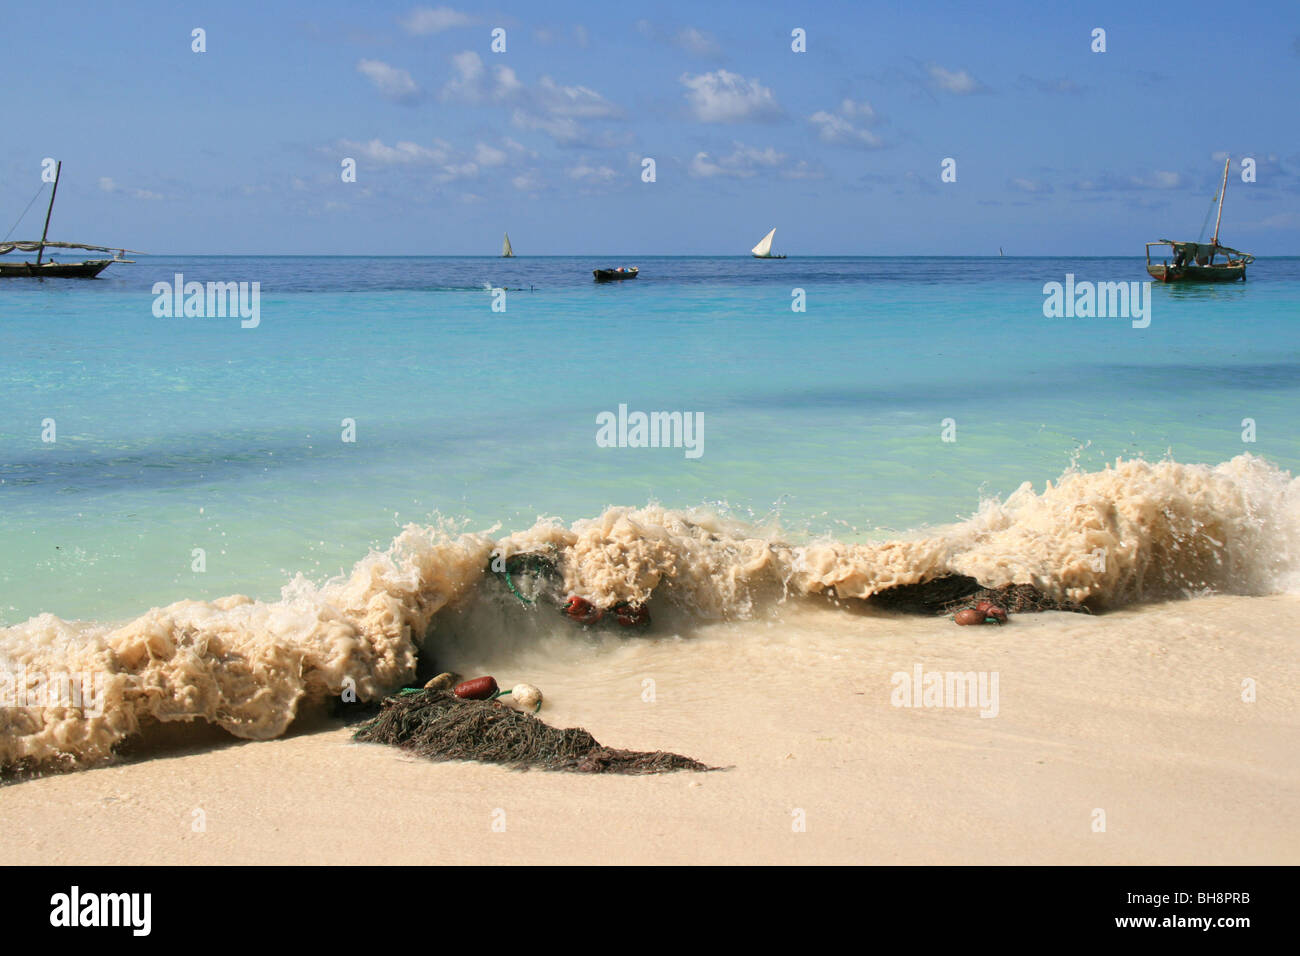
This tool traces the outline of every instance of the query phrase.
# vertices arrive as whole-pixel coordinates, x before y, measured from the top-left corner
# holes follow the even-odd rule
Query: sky
[[[797,255],[1036,255],[1140,255],[1147,240],[1198,238],[1228,156],[1232,158],[1221,241],[1259,256],[1300,254],[1300,2],[1060,3],[572,3],[417,4],[408,2],[8,4],[4,16],[5,110],[0,139],[0,230],[8,230],[38,189],[45,157],[64,161],[50,238],[129,247],[157,254],[492,255],[507,230],[519,255],[741,255],[775,226],[774,251]],[[39,198],[9,238],[39,238],[46,197]],[[1242,158],[1254,159],[1255,182],[1242,182]],[[955,182],[940,181],[944,159],[955,160]],[[343,181],[346,159],[356,160],[356,182]],[[195,29],[204,30],[205,52],[193,51]],[[1094,52],[1096,29],[1105,30],[1105,52]],[[645,159],[654,159],[654,182],[644,182]],[[791,49],[802,29],[806,50]]]

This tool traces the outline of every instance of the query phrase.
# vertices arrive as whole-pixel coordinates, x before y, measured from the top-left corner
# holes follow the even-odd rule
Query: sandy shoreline
[[[1095,617],[1059,614],[1021,615],[1008,628],[956,628],[948,621],[803,609],[792,619],[704,627],[687,639],[629,641],[612,648],[546,649],[473,662],[513,679],[532,679],[549,693],[543,716],[557,726],[583,725],[607,746],[672,750],[731,769],[719,773],[631,777],[514,772],[487,765],[427,763],[389,748],[352,744],[347,727],[319,721],[270,742],[233,741],[216,731],[204,743],[92,770],[15,782],[0,788],[0,852],[7,863],[55,864],[418,863],[1300,863],[1300,689],[1293,625],[1300,597],[1205,597]],[[985,720],[973,709],[894,707],[891,674],[923,669],[998,672],[999,715]],[[1242,702],[1242,679],[1258,681],[1258,701]],[[1106,833],[1091,829],[1097,808],[1106,813]],[[206,832],[194,832],[195,810],[204,811]],[[795,810],[803,810],[807,830],[795,832]],[[643,700],[646,679],[654,681],[655,701]]]

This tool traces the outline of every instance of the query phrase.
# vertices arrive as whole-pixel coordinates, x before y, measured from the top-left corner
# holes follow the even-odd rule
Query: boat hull
[[[1201,266],[1197,265],[1177,267],[1160,264],[1150,264],[1147,268],[1148,273],[1155,279],[1164,283],[1186,282],[1197,283],[1244,281],[1246,277],[1246,266],[1242,264],[1229,264]]]
[[[599,269],[593,270],[594,280],[597,282],[602,282],[619,281],[637,278],[639,271],[635,269],[619,272],[609,269]]]
[[[752,257],[758,259],[784,259],[787,257],[784,255],[764,255],[752,254]]]
[[[69,278],[95,278],[115,260],[109,259],[70,263],[44,262],[39,265],[29,262],[0,262],[0,277]]]

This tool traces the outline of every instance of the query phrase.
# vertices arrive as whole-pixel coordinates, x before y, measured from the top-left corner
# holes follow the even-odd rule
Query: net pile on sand
[[[1091,613],[1086,606],[1072,601],[1055,598],[1031,584],[1011,584],[993,588],[984,587],[973,577],[955,574],[942,576],[922,583],[900,586],[877,592],[868,599],[869,603],[895,611],[919,614],[948,614],[965,607],[973,607],[980,601],[988,601],[1011,613],[1028,613],[1052,610]]]
[[[379,715],[365,724],[353,735],[357,741],[388,744],[435,761],[466,760],[503,764],[515,769],[538,769],[587,773],[651,774],[682,770],[705,771],[717,769],[681,755],[663,751],[641,752],[604,747],[583,728],[556,729],[533,716],[492,701],[463,700],[444,690],[408,690],[384,701]]]

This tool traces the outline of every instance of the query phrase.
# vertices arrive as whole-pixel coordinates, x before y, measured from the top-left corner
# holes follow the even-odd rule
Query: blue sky
[[[163,254],[494,254],[506,229],[519,254],[743,254],[769,227],[778,226],[776,249],[793,255],[852,254],[1138,254],[1150,238],[1196,238],[1229,153],[1234,160],[1221,239],[1256,255],[1300,255],[1300,5],[1294,0],[1253,3],[895,3],[420,4],[322,1],[309,4],[246,3],[8,4],[5,15],[5,135],[0,144],[0,230],[7,230],[36,190],[44,156],[65,162],[51,238],[126,246]],[[40,236],[39,201],[11,238]],[[1256,159],[1257,182],[1240,182],[1238,159]],[[957,182],[940,183],[940,163],[947,156],[957,161]],[[357,160],[357,183],[340,181],[344,157]],[[206,30],[207,53],[191,52],[191,30]],[[791,30],[806,30],[807,53],[791,51]],[[1091,52],[1093,29],[1106,29],[1106,53]],[[491,52],[492,29],[505,29],[506,53]],[[644,157],[656,161],[657,182],[641,182]]]

